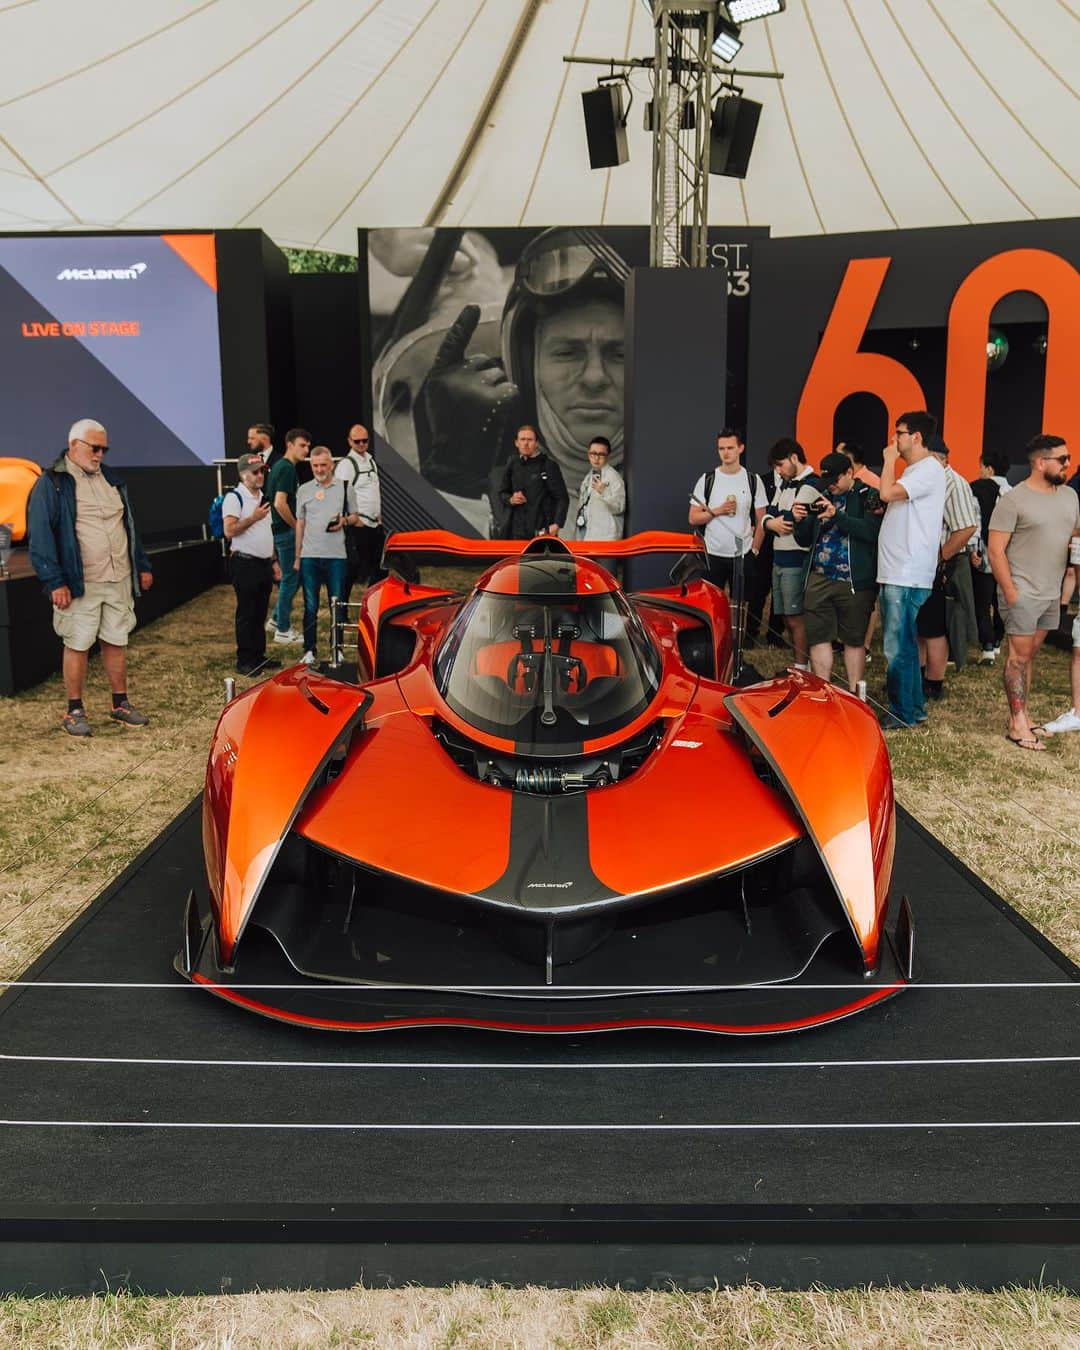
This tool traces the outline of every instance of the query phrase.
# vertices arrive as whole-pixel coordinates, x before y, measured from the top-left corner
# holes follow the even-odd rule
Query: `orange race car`
[[[847,1016],[891,996],[911,978],[912,926],[906,899],[889,912],[896,816],[888,755],[874,715],[864,702],[798,670],[743,688],[732,684],[735,643],[726,595],[699,576],[705,556],[695,535],[650,533],[615,542],[494,542],[428,532],[391,536],[384,560],[391,574],[366,592],[358,617],[356,663],[337,671],[295,667],[250,688],[225,707],[213,737],[202,804],[206,881],[189,894],[177,970],[214,993],[249,1010],[313,1028],[362,1031],[437,1025],[565,1034],[654,1026],[742,1034],[796,1030]],[[650,553],[679,554],[670,587],[627,594],[601,562]],[[421,564],[488,565],[467,593],[419,583]]]

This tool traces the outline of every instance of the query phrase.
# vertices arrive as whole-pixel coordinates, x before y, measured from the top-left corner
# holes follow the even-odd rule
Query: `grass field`
[[[748,1286],[699,1294],[488,1289],[463,1286],[448,1290],[408,1289],[164,1299],[117,1295],[90,1299],[0,1300],[0,1345],[228,1347],[369,1344],[383,1346],[953,1346],[1080,1346],[1080,1300],[1050,1289],[1019,1289],[993,1294],[941,1291],[867,1290],[789,1294]],[[0,976],[13,980],[201,787],[208,740],[222,702],[222,679],[233,667],[232,592],[221,586],[134,636],[130,662],[131,698],[154,719],[146,729],[125,729],[107,721],[108,692],[95,659],[85,703],[96,734],[87,741],[73,741],[58,730],[64,694],[57,678],[0,705]],[[998,667],[950,671],[946,700],[934,706],[928,729],[890,735],[898,798],[961,858],[1073,959],[1080,960],[1080,858],[1075,841],[1080,735],[1056,737],[1042,756],[1019,751],[1004,741],[1005,711]],[[1055,650],[1041,656],[1031,705],[1036,719],[1052,717],[1068,705],[1068,657]],[[881,666],[869,670],[871,695],[881,697]],[[763,671],[782,665],[782,653],[760,656]]]

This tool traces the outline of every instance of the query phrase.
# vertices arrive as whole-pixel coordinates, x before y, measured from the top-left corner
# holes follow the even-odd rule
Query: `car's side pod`
[[[877,968],[887,909],[895,843],[895,809],[891,770],[884,741],[873,712],[861,701],[809,673],[794,670],[779,678],[727,695],[723,701],[732,718],[765,759],[799,815],[842,904],[860,948],[867,974]]]
[[[219,721],[211,748],[203,810],[203,839],[218,946],[223,961],[229,962],[278,852],[311,792],[323,783],[333,764],[347,755],[352,736],[361,729],[374,697],[370,691],[314,675],[302,666],[273,678],[227,706]],[[288,753],[283,753],[282,734],[288,728]]]

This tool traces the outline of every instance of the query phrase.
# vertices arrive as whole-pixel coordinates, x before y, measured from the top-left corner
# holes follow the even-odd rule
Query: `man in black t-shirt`
[[[291,627],[291,608],[300,580],[294,568],[295,559],[296,497],[298,482],[296,466],[308,457],[311,445],[311,434],[303,428],[294,428],[287,433],[284,453],[270,471],[266,491],[272,507],[271,516],[274,546],[281,573],[278,596],[273,615],[275,643],[283,645],[302,641],[302,634]]]

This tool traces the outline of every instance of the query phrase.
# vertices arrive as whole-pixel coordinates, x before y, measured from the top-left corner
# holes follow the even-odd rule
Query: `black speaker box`
[[[622,85],[603,85],[591,90],[583,91],[582,96],[590,163],[593,169],[614,167],[626,162],[629,158],[623,108]]]
[[[712,117],[712,131],[710,143],[710,173],[737,178],[745,178],[763,105],[738,95],[722,98],[714,109]]]

